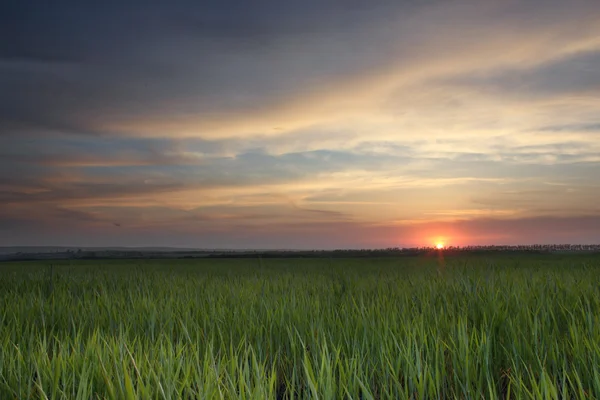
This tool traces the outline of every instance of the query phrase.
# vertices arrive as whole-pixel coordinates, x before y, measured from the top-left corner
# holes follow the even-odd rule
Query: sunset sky
[[[499,0],[495,1],[411,0],[223,0],[207,1],[151,0],[144,2],[70,0],[30,1],[0,4],[0,245],[137,246],[174,246],[208,248],[344,248],[456,244],[600,243],[600,0]]]

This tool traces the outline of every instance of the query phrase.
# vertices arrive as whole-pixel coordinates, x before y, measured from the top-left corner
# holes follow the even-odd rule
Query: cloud
[[[587,243],[597,243],[600,238],[600,217],[596,214],[577,217],[544,217],[509,219],[479,218],[432,222],[405,222],[393,224],[367,224],[356,221],[319,221],[289,222],[273,220],[257,224],[248,224],[242,221],[225,225],[215,224],[214,220],[191,219],[188,224],[155,224],[156,229],[148,229],[149,225],[129,226],[124,224],[120,229],[109,223],[99,226],[85,225],[74,231],[74,224],[59,224],[56,220],[50,225],[43,224],[27,225],[21,221],[7,230],[0,229],[0,238],[8,245],[19,244],[28,235],[41,245],[96,246],[111,246],[127,243],[132,246],[180,246],[202,248],[362,248],[430,245],[441,238],[450,245],[479,244]],[[0,227],[5,226],[4,215],[0,220]]]
[[[157,3],[118,14],[113,3],[85,8],[83,3],[60,2],[51,10],[16,10],[5,32],[22,39],[20,44],[0,50],[7,60],[34,60],[27,63],[42,66],[33,68],[3,66],[0,84],[7,100],[0,105],[0,118],[7,131],[68,130],[77,133],[92,133],[164,136],[231,137],[270,133],[275,125],[290,130],[321,124],[338,124],[352,113],[372,113],[386,92],[431,79],[463,72],[536,65],[600,46],[597,39],[600,11],[587,0],[567,6],[559,2],[535,8],[515,3],[432,2],[419,8],[411,2],[385,2],[381,7],[367,7],[352,3],[330,2],[309,2],[299,9],[266,0],[250,10],[240,2],[231,2],[228,8],[217,4]],[[48,52],[68,64],[63,66],[46,61]]]
[[[93,3],[61,0],[52,4],[15,4],[0,11],[0,36],[13,39],[0,42],[0,197],[8,230],[33,229],[36,219],[47,228],[56,223],[86,232],[98,241],[121,224],[120,234],[153,230],[142,237],[152,242],[163,228],[185,243],[185,233],[209,238],[209,232],[218,232],[223,243],[294,242],[321,231],[334,236],[329,243],[365,243],[360,234],[387,243],[397,220],[436,224],[460,219],[483,220],[486,214],[499,220],[595,216],[594,198],[599,194],[598,88],[600,65],[600,7],[590,0],[558,1],[386,1],[370,4],[356,1],[258,2],[151,2],[141,7],[112,2]],[[211,228],[197,230],[202,222]]]
[[[600,133],[600,123],[582,123],[578,124],[562,125],[547,126],[543,126],[536,129],[537,131],[546,132],[581,132]]]
[[[600,52],[598,48],[592,51],[577,53],[532,67],[526,68],[518,67],[497,69],[489,71],[475,72],[471,71],[467,74],[463,74],[457,77],[451,77],[441,81],[440,84],[446,84],[476,88],[480,92],[500,97],[534,98],[551,99],[557,97],[591,95],[598,95],[600,91],[600,73],[597,68],[600,63]]]

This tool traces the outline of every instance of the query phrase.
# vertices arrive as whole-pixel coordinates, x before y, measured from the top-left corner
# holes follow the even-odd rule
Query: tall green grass
[[[40,263],[0,264],[0,399],[306,399],[455,399],[600,398],[600,258],[594,256],[450,258],[441,269],[438,259],[413,258],[381,259],[300,259],[165,261],[104,261],[63,263],[52,268]]]

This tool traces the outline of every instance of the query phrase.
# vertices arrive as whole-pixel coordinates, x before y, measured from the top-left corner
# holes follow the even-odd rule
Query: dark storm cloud
[[[0,133],[16,132],[46,134],[49,130],[81,134],[136,134],[132,132],[115,132],[104,127],[115,121],[143,119],[159,115],[164,119],[175,120],[190,117],[222,118],[232,113],[260,112],[305,93],[393,65],[404,60],[413,67],[412,60],[440,63],[433,55],[450,53],[444,48],[472,44],[458,28],[466,21],[477,32],[486,26],[486,19],[507,20],[507,26],[522,29],[527,26],[540,27],[555,23],[561,17],[575,17],[594,7],[589,1],[577,0],[571,8],[555,0],[544,2],[542,7],[535,2],[525,4],[488,2],[476,7],[465,1],[380,1],[373,3],[355,0],[336,0],[292,2],[271,0],[245,1],[149,1],[141,3],[123,2],[61,1],[45,2],[37,1],[2,3],[0,12]],[[500,30],[502,24],[494,23],[489,32]]]
[[[90,60],[99,60],[105,62],[119,62],[114,59],[105,59],[106,55],[126,55],[124,49],[131,45],[168,35],[183,33],[187,36],[224,40],[235,40],[239,46],[247,46],[262,40],[272,40],[274,36],[318,34],[325,30],[340,29],[356,23],[364,22],[365,17],[384,14],[386,10],[398,9],[398,2],[386,0],[371,6],[356,0],[332,1],[312,0],[296,3],[271,0],[258,0],[251,3],[239,0],[199,1],[149,1],[142,3],[111,1],[98,2],[58,0],[51,3],[36,1],[3,3],[0,33],[12,40],[3,41],[0,48],[4,59],[47,62],[80,62]],[[412,2],[404,2],[401,8],[408,9],[413,8]]]
[[[97,133],[97,119],[105,122],[113,117],[141,116],[158,112],[176,115],[193,111],[212,112],[227,109],[259,110],[267,104],[290,95],[289,90],[297,90],[308,83],[323,82],[337,75],[363,70],[371,61],[372,49],[364,47],[350,55],[347,50],[336,52],[336,46],[353,47],[352,41],[362,36],[361,31],[391,11],[414,8],[410,2],[403,5],[388,0],[372,7],[357,1],[312,1],[295,3],[265,0],[253,2],[237,1],[151,1],[142,3],[74,1],[4,3],[0,13],[0,86],[3,94],[0,100],[0,129],[1,133],[57,130],[78,133]],[[321,46],[319,36],[327,32],[341,37]],[[303,41],[311,43],[311,49],[304,46]]]

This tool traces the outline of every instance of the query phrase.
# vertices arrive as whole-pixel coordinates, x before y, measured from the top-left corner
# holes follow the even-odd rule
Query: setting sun
[[[436,248],[440,250],[444,248],[444,244],[440,242],[439,241],[436,245]]]

